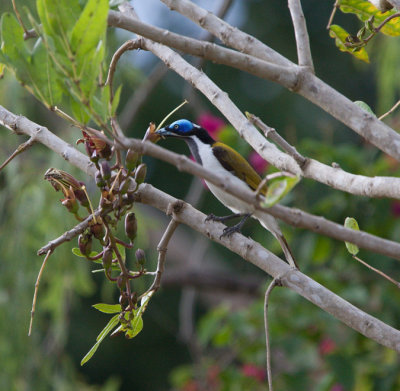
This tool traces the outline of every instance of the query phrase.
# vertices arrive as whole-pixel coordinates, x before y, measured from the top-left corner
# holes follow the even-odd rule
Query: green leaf
[[[354,101],[355,104],[370,114],[373,114],[371,115],[376,116],[374,112],[372,110],[369,105],[362,101]]]
[[[286,178],[276,180],[272,182],[272,184],[268,187],[267,192],[265,199],[261,204],[264,207],[270,207],[280,201],[301,179],[298,177],[284,177]]]
[[[369,57],[364,47],[359,48],[355,49],[346,47],[345,45],[346,39],[350,34],[340,26],[334,24],[330,26],[330,31],[329,33],[332,38],[335,38],[335,44],[341,51],[350,53],[357,58],[365,62],[369,63]]]
[[[345,220],[344,226],[347,228],[348,228],[359,231],[359,227],[357,222],[354,218],[348,217]],[[357,245],[347,242],[345,242],[346,247],[349,253],[353,255],[356,255],[359,251],[359,249]]]
[[[4,63],[15,72],[17,79],[23,84],[29,84],[30,79],[29,74],[29,68],[30,54],[25,44],[23,37],[23,30],[14,15],[10,13],[4,13],[1,18],[1,25],[0,29],[1,33],[1,40],[2,62]]]
[[[375,27],[379,25],[386,19],[397,12],[395,10],[391,10],[384,13],[381,13],[374,5],[367,1],[363,0],[340,0],[340,8],[342,12],[347,13],[352,13],[356,15],[361,21],[365,22],[372,16],[374,16],[374,25]],[[383,28],[379,31],[387,35],[394,36],[400,36],[400,18],[394,18],[385,24]]]
[[[125,262],[126,255],[126,251],[125,246],[121,245],[123,244],[117,243],[116,244],[116,245],[121,256],[123,261]]]
[[[133,338],[139,334],[143,328],[143,321],[142,317],[143,311],[140,310],[141,306],[139,309],[135,311],[135,315],[131,322],[130,321],[130,326],[128,330],[127,330],[125,334],[129,339]]]
[[[34,48],[31,59],[32,74],[32,81],[37,89],[40,90],[40,93],[48,106],[56,105],[60,103],[62,97],[63,91],[55,69],[47,51],[41,39],[40,38]]]
[[[111,314],[116,313],[120,313],[122,309],[120,304],[111,304],[99,303],[92,306],[100,312]]]
[[[104,339],[112,330],[119,322],[119,314],[113,316],[102,331],[100,333],[96,339],[96,343],[95,344],[83,358],[80,364],[81,366],[91,359],[91,358],[97,350],[100,344]]]
[[[82,102],[78,101],[76,97],[72,96],[70,99],[70,105],[74,118],[83,124],[87,124],[90,120],[91,116],[88,112],[86,106],[84,106]]]
[[[83,58],[84,55],[96,48],[98,44],[104,37],[107,26],[107,19],[109,6],[108,5],[108,0],[89,0],[74,27],[71,34],[71,46],[74,54],[79,58]]]
[[[119,104],[121,92],[122,90],[122,83],[117,89],[114,95],[114,96],[111,108],[111,115],[112,117],[115,116],[116,112],[117,109]]]
[[[44,33],[51,38],[59,54],[66,54],[70,53],[70,46],[68,37],[81,11],[79,4],[79,0],[37,0],[37,10],[40,18]]]
[[[82,254],[79,248],[73,248],[72,251],[73,254],[79,257],[87,258],[86,256]],[[89,257],[94,257],[98,255],[98,252],[94,251],[92,251],[89,255]]]

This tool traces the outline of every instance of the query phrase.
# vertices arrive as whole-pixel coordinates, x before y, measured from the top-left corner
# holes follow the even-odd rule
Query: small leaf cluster
[[[369,57],[365,47],[372,38],[380,32],[386,35],[393,36],[400,36],[400,14],[393,10],[387,11],[383,13],[377,9],[374,5],[367,1],[361,0],[341,0],[339,3],[339,9],[344,13],[351,13],[357,16],[364,23],[356,35],[352,35],[346,31],[343,27],[334,24],[329,27],[330,36],[335,39],[336,46],[342,51],[350,53],[355,57],[365,62],[369,63]]]
[[[25,87],[39,100],[50,109],[63,105],[70,111],[75,119],[81,123],[86,123],[91,120],[106,128],[107,119],[113,116],[118,104],[120,89],[116,92],[114,99],[110,99],[110,88],[103,83],[103,65],[106,51],[105,47],[106,41],[107,19],[109,7],[108,0],[88,0],[83,7],[79,0],[37,0],[38,21],[33,15],[28,8],[23,8],[37,37],[24,40],[24,31],[13,14],[9,13],[4,13],[1,18],[1,39],[0,64],[13,72],[20,83]],[[32,44],[32,39],[36,41]]]

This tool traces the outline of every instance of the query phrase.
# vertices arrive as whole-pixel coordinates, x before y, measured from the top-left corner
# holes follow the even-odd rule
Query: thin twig
[[[326,28],[329,30],[336,12],[340,4],[340,0],[336,0],[333,7],[328,23]]]
[[[20,25],[24,31],[24,37],[28,35],[29,33],[29,32],[25,26],[23,22],[20,14],[16,6],[15,0],[12,0],[12,3],[14,11]]]
[[[140,49],[142,45],[142,40],[140,39],[134,39],[126,42],[117,49],[112,58],[109,68],[105,85],[109,85],[110,86],[110,90],[111,102],[113,98],[113,90],[112,88],[113,78],[116,68],[118,62],[120,58],[126,51]]]
[[[246,115],[250,122],[262,130],[267,138],[269,138],[282,148],[286,152],[295,159],[299,166],[303,169],[306,164],[308,159],[303,156],[299,154],[295,147],[289,144],[284,138],[279,135],[275,129],[268,126],[258,117],[253,114],[246,112]]]
[[[400,288],[400,283],[389,276],[380,270],[373,267],[355,255],[353,255],[353,258],[371,270],[375,272],[380,275],[386,279],[391,282],[399,288]]]
[[[31,312],[30,323],[29,327],[28,336],[30,336],[32,331],[33,321],[36,305],[38,290],[42,274],[49,258],[52,253],[53,250],[49,249],[51,250],[48,250],[45,258],[44,259],[38,274],[37,279],[35,285],[35,287],[33,299]]]
[[[83,232],[89,225],[93,218],[90,214],[86,219],[71,229],[65,232],[60,236],[58,238],[54,239],[38,250],[37,255],[42,255],[46,254],[50,251],[54,251],[55,248],[67,241],[69,241],[75,237]],[[94,213],[95,216],[99,216],[101,214],[101,210],[96,210]]]
[[[19,154],[25,151],[30,147],[37,141],[35,139],[32,135],[27,141],[19,145],[15,151],[10,155],[0,167],[0,171],[13,159]]]
[[[292,20],[295,33],[296,45],[297,49],[298,61],[299,65],[308,68],[314,74],[314,67],[311,52],[309,38],[308,34],[305,20],[304,15],[302,9],[300,0],[288,0],[288,4]]]
[[[158,261],[157,265],[156,276],[151,286],[148,290],[148,292],[152,291],[156,292],[159,289],[161,280],[162,274],[164,270],[164,266],[166,257],[167,247],[170,240],[174,232],[179,224],[174,218],[172,218],[157,247],[158,254]]]
[[[400,106],[400,99],[391,109],[379,117],[378,119],[381,120],[392,113],[394,111]]]
[[[280,277],[278,276],[272,280],[267,289],[265,294],[264,307],[264,324],[265,328],[266,346],[266,359],[267,375],[268,385],[269,391],[273,391],[273,387],[271,370],[270,355],[269,329],[268,318],[268,308],[270,295],[273,289],[277,286],[281,286]]]

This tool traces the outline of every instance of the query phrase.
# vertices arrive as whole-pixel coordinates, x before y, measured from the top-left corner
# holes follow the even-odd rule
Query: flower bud
[[[145,264],[146,260],[145,254],[144,250],[140,249],[137,249],[135,253],[135,257],[139,265],[142,266]]]
[[[107,181],[111,178],[111,170],[110,166],[107,161],[102,161],[100,164],[100,172],[104,180]]]
[[[135,175],[135,179],[138,185],[139,185],[144,182],[146,176],[147,170],[146,164],[142,163],[136,169]]]
[[[66,198],[62,200],[62,204],[67,208],[70,213],[77,214],[79,207],[79,205],[75,197],[70,197],[72,198]]]
[[[126,154],[125,163],[125,165],[128,171],[132,171],[140,162],[140,154],[131,148],[129,148]]]
[[[106,183],[103,178],[100,172],[101,171],[97,171],[95,175],[95,179],[96,185],[100,188],[104,187],[105,185],[106,187]]]
[[[104,237],[104,233],[105,233],[103,224],[99,223],[97,223],[90,226],[90,228],[91,232],[96,239],[100,240]]]
[[[109,247],[108,247],[103,251],[102,264],[103,266],[106,271],[110,269],[112,264],[112,260],[113,252],[111,248]]]
[[[80,203],[83,206],[87,208],[90,206],[89,201],[85,192],[81,187],[86,185],[82,182],[79,182],[80,186],[80,188],[75,190],[74,188],[74,194],[76,198]]]
[[[79,249],[82,254],[86,256],[89,256],[91,252],[92,244],[92,239],[91,234],[85,233],[84,234],[80,234],[78,238],[78,243]]]
[[[143,141],[145,141],[147,140],[152,142],[155,143],[161,138],[158,134],[155,133],[156,129],[155,123],[151,122],[150,123],[148,128],[146,131]]]
[[[126,215],[125,222],[125,231],[126,235],[130,240],[132,242],[134,241],[137,235],[137,221],[135,215],[135,213],[131,212]]]
[[[127,178],[121,182],[119,189],[119,193],[121,194],[125,194],[130,188],[134,188],[134,181],[132,180],[133,179],[129,177]]]
[[[126,284],[126,280],[127,281],[125,276],[122,273],[118,276],[117,281],[117,285],[120,290],[124,288]]]

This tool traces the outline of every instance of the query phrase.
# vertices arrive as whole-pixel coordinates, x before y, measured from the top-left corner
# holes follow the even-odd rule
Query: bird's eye
[[[176,123],[174,126],[174,129],[176,129],[176,131],[179,127],[178,123],[177,125]]]

